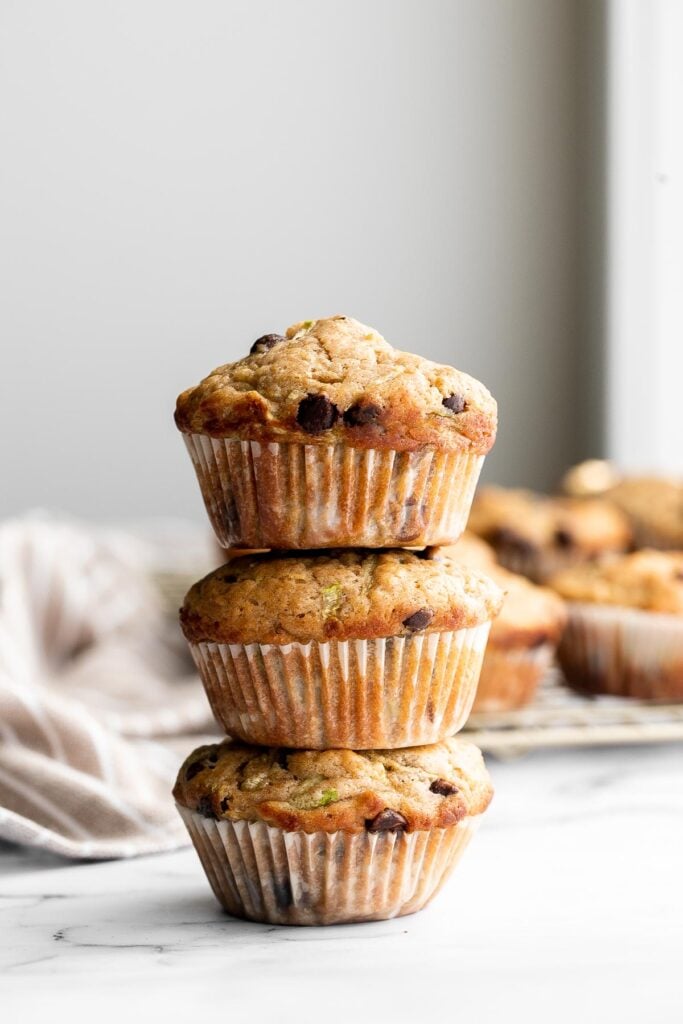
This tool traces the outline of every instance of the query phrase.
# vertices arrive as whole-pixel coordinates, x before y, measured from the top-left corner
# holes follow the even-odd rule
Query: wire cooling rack
[[[501,757],[516,757],[534,749],[652,743],[683,741],[683,704],[650,703],[615,697],[585,697],[575,693],[563,684],[560,672],[553,668],[542,683],[532,704],[520,710],[504,712],[482,712],[471,715],[463,732],[485,752]],[[169,611],[175,614],[193,580],[186,573],[167,572],[154,574],[154,580]]]
[[[514,757],[535,749],[683,741],[683,704],[652,703],[610,696],[586,697],[577,694],[563,685],[559,671],[552,670],[539,688],[534,702],[527,707],[516,711],[500,712],[482,712],[471,715],[463,733],[486,752],[502,757]]]

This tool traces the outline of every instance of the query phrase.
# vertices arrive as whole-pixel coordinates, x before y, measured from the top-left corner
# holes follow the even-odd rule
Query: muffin
[[[368,549],[326,552],[280,553],[235,559],[191,587],[181,610],[181,623],[216,719],[229,735],[267,746],[326,748],[396,747],[431,743],[455,732],[465,722],[473,700],[490,626],[502,603],[501,589],[483,574],[445,558],[438,562],[402,548],[378,552]]]
[[[550,582],[555,590],[568,601],[569,621],[558,651],[560,663],[570,685],[584,692],[613,694],[649,700],[683,701],[683,552],[644,550],[602,563],[582,566],[561,573]]]
[[[483,459],[496,440],[496,403],[483,386],[462,372],[392,348],[376,331],[350,318],[339,316],[293,325],[284,335],[270,334],[256,340],[245,358],[217,369],[178,398],[175,417],[193,461],[210,519],[221,544],[226,547],[295,549],[360,546],[371,547],[406,546],[456,541],[464,528]]]
[[[683,550],[683,479],[658,475],[636,476],[621,476],[610,463],[596,460],[590,460],[569,470],[563,481],[563,489],[568,493],[580,496],[599,493],[614,504],[628,518],[634,537],[636,547],[654,547],[666,550]]]
[[[452,738],[435,745],[397,751],[306,750],[264,749],[227,741],[195,750],[182,766],[174,790],[176,802],[218,901],[234,916],[276,924],[311,925],[377,920],[410,914],[425,906],[445,881],[463,851],[493,793],[479,749],[464,740]]]
[[[475,499],[468,528],[492,545],[501,564],[509,570],[526,576],[536,583],[544,583],[554,574],[573,565],[592,560],[606,553],[627,551],[631,543],[631,532],[626,516],[609,502],[599,499],[554,498],[528,491],[489,486],[480,490]]]
[[[524,577],[510,572],[495,563],[494,551],[482,540],[467,532],[455,546],[437,549],[434,556],[438,558],[445,554],[454,560],[485,571],[505,592],[502,610],[492,623],[472,712],[512,710],[528,704],[533,698],[539,683],[550,667],[566,621],[564,602],[550,589],[535,585]]]

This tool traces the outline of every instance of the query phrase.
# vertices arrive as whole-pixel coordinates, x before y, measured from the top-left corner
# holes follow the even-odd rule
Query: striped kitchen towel
[[[169,793],[180,760],[202,734],[213,730],[208,706],[174,617],[168,615],[146,569],[149,553],[142,541],[121,532],[104,532],[36,515],[0,525],[0,839],[41,847],[73,859],[125,857],[177,848],[188,840]]]

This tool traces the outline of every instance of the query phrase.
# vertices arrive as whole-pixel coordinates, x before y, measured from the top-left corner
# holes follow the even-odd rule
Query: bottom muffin
[[[453,738],[433,745],[390,751],[298,751],[255,747],[229,741],[199,748],[183,763],[173,793],[217,900],[233,915],[257,921],[290,925],[315,925],[380,920],[410,914],[424,907],[441,887],[464,850],[492,796],[492,787],[480,751],[468,741]]]
[[[642,700],[683,701],[683,553],[643,550],[605,563],[577,568],[558,575],[551,583],[568,602],[569,621],[558,650],[558,657],[566,679],[572,687],[583,692],[634,697]]]

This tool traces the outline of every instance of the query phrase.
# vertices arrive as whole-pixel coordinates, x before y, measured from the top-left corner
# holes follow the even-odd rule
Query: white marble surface
[[[440,1021],[453,1020],[547,1022],[680,1022],[683,1018],[683,752],[680,745],[655,748],[631,748],[537,754],[507,763],[491,762],[497,793],[492,809],[447,888],[424,913],[390,922],[323,929],[282,929],[231,920],[217,908],[192,850],[125,862],[71,864],[5,847],[0,853],[0,1021],[118,1020],[128,1011],[135,1021],[182,1020],[201,1010],[234,1021]]]

